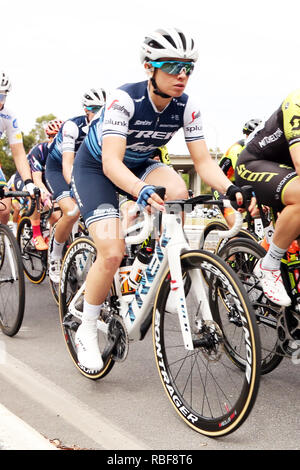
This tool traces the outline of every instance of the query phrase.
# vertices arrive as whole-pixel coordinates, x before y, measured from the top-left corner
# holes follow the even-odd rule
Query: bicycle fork
[[[181,265],[181,260],[180,256],[183,250],[182,244],[172,244],[172,242],[168,248],[168,259],[171,277],[171,290],[174,296],[176,304],[176,308],[181,328],[184,345],[187,350],[193,350],[194,346],[188,312],[188,307],[186,301],[183,276]],[[212,318],[211,313],[204,286],[202,277],[199,270],[192,270],[189,274],[191,281],[191,289],[193,290],[193,294],[201,311],[201,320],[211,320]]]
[[[6,237],[4,237],[5,247],[5,251],[8,255],[9,264],[11,269],[12,277],[14,281],[17,280],[17,274],[15,265],[11,250],[10,244],[8,238]]]

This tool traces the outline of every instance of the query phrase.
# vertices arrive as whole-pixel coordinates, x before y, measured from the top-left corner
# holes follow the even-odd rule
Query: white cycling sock
[[[271,243],[269,249],[265,257],[262,259],[261,266],[263,269],[274,270],[279,270],[282,257],[283,257],[286,251],[285,249],[282,249],[278,247],[272,242]]]
[[[55,237],[53,240],[52,249],[50,255],[51,259],[60,259],[62,258],[62,254],[65,242],[60,243],[55,240]]]
[[[84,299],[83,313],[82,318],[83,322],[85,320],[90,320],[97,319],[100,313],[101,308],[102,304],[98,305],[94,305],[90,304]]]

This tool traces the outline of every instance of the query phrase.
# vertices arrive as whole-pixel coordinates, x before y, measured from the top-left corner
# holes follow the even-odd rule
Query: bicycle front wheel
[[[266,374],[272,371],[281,363],[283,356],[279,346],[277,325],[280,312],[280,307],[271,304],[265,296],[263,290],[253,272],[253,270],[258,261],[265,256],[266,252],[264,248],[254,241],[241,238],[237,238],[229,241],[222,249],[218,255],[227,262],[238,275],[244,287],[247,292],[255,314],[260,336],[261,346],[261,374]],[[227,348],[231,355],[233,361],[241,367],[244,367],[245,362],[244,358],[240,355],[238,349],[230,347],[231,338],[236,338],[241,328],[240,322],[228,313],[228,320],[230,323],[230,333],[227,337]]]
[[[17,236],[17,241],[20,248],[24,269],[25,274],[30,281],[35,284],[40,284],[44,279],[46,275],[47,271],[47,251],[44,250],[42,251],[37,250],[33,242],[33,238],[32,225],[29,217],[22,217],[18,227]]]
[[[260,376],[260,342],[254,315],[244,289],[238,277],[225,262],[215,255],[197,249],[181,255],[181,264],[185,285],[185,296],[194,349],[190,350],[185,348],[178,314],[174,300],[174,294],[171,290],[171,273],[167,270],[162,278],[155,301],[153,313],[153,339],[156,361],[160,377],[167,395],[178,414],[192,429],[211,437],[216,437],[233,432],[244,422],[254,405],[259,386]],[[221,318],[222,312],[227,311],[223,301],[226,296],[226,301],[239,317],[242,323],[243,336],[239,338],[239,347],[243,347],[247,363],[244,371],[237,367],[230,358],[224,346],[226,335]],[[202,285],[213,317],[209,320],[203,317],[204,297],[199,298],[199,281]],[[204,276],[209,282],[204,282]]]
[[[25,284],[22,260],[17,242],[11,231],[7,226],[0,224],[1,267],[0,270],[0,327],[3,333],[9,336],[13,336],[17,334],[23,321],[25,305]]]

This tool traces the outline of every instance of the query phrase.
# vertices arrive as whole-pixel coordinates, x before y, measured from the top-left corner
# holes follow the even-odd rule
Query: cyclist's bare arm
[[[220,193],[225,194],[227,189],[232,183],[226,176],[221,169],[217,163],[212,158],[208,150],[205,140],[198,140],[188,143],[187,144],[188,148],[195,167],[196,172],[198,173],[205,183],[212,187],[216,188]],[[252,216],[252,212],[254,212],[256,204],[256,199],[253,197],[249,206],[249,211]],[[238,205],[242,204],[243,199],[241,193],[237,193],[236,198]]]
[[[126,146],[126,140],[123,138],[107,136],[103,138],[102,154],[103,172],[115,185],[136,198],[137,198],[140,191],[146,184],[138,178],[125,166],[123,162]],[[160,210],[163,203],[162,199],[155,193],[149,198],[149,204],[155,208]]]
[[[26,155],[24,148],[23,143],[16,143],[10,145],[12,153],[13,158],[17,169],[23,181],[25,181],[32,178],[31,171]]]
[[[299,176],[300,176],[300,143],[297,143],[290,148],[290,152],[293,163],[296,171]]]

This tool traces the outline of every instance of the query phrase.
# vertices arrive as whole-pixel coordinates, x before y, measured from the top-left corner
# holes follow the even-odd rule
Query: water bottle
[[[142,277],[144,272],[150,261],[152,256],[152,249],[147,247],[145,247],[140,249],[140,250],[137,254],[134,261],[129,274],[128,281],[129,285],[134,289],[136,289]]]

